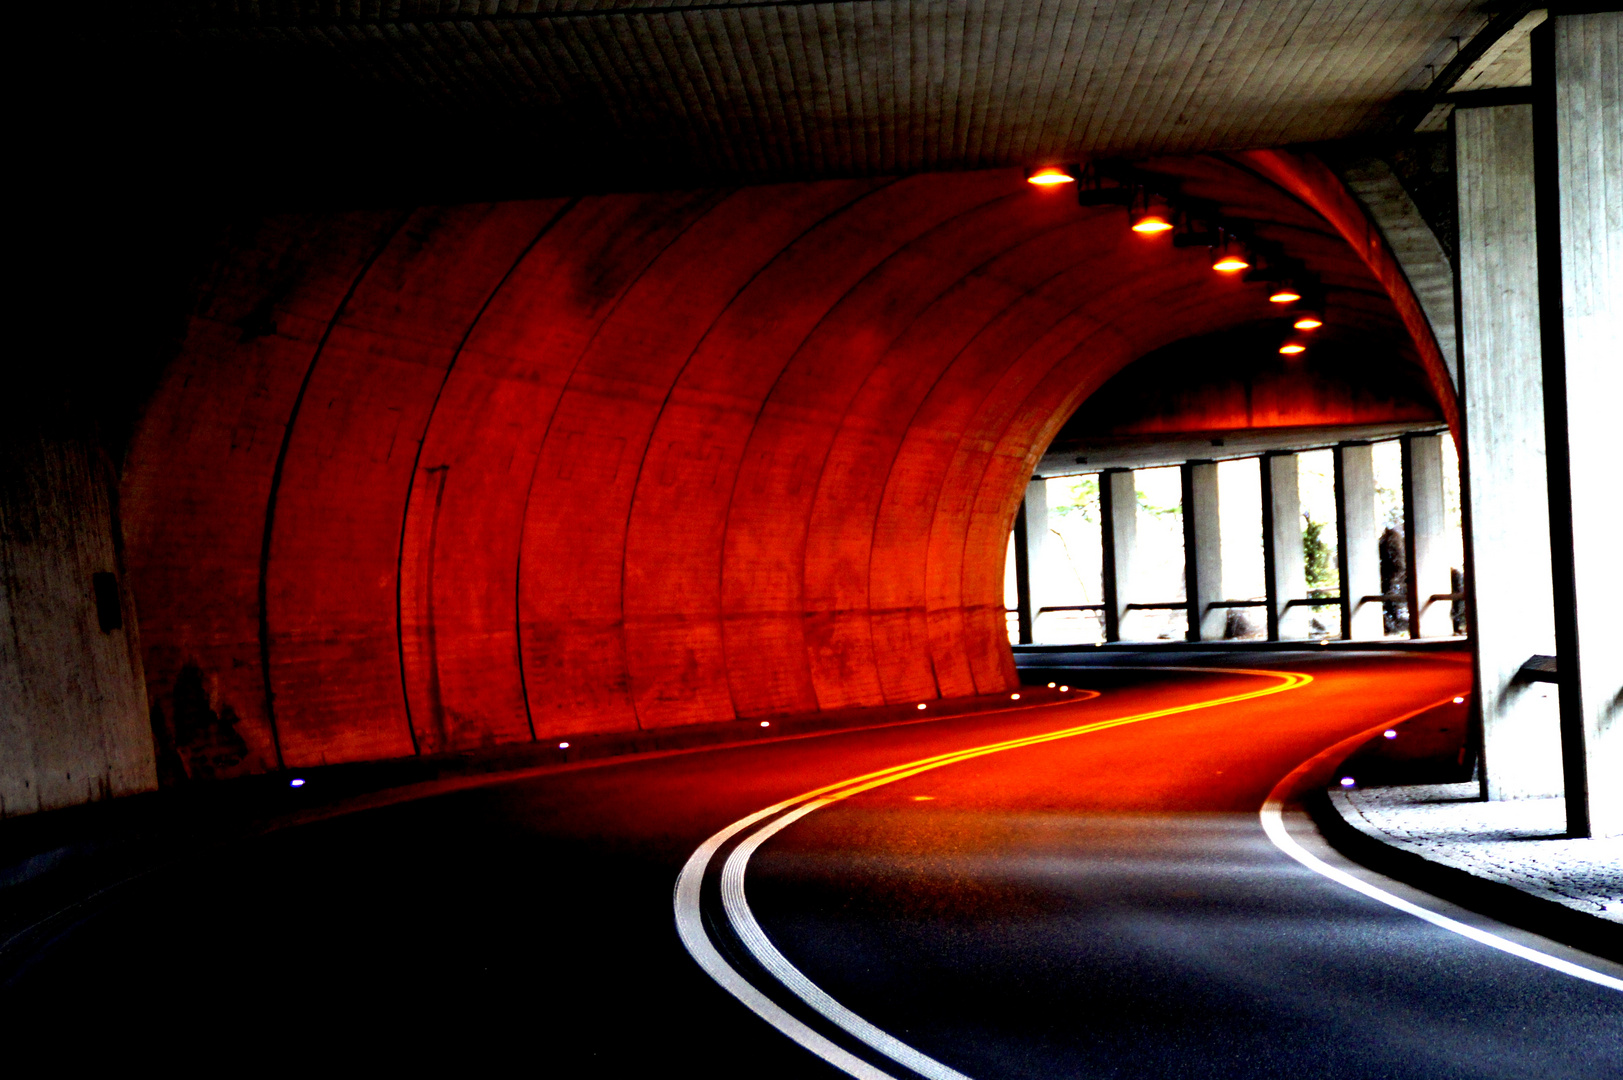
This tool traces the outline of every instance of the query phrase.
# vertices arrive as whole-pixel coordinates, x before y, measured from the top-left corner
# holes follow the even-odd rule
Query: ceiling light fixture
[[[1170,209],[1160,197],[1153,196],[1148,189],[1141,184],[1136,184],[1129,205],[1129,218],[1131,230],[1142,235],[1155,235],[1172,230],[1174,226]]]
[[[1026,178],[1028,183],[1039,186],[1051,186],[1074,183],[1076,178],[1066,167],[1050,165],[1028,170]]]
[[[1310,313],[1305,313],[1298,316],[1293,323],[1293,328],[1306,331],[1316,330],[1323,325],[1323,321],[1317,315]]]
[[[1303,299],[1299,293],[1288,287],[1281,287],[1272,293],[1268,298],[1270,302],[1281,304],[1294,303]]]
[[[1287,342],[1279,347],[1279,353],[1289,356],[1298,355],[1306,350],[1306,346],[1298,342]]]
[[[1215,231],[1215,242],[1211,246],[1211,268],[1224,273],[1234,273],[1248,269],[1251,265],[1242,245],[1231,241],[1231,237],[1225,229],[1220,228]]]

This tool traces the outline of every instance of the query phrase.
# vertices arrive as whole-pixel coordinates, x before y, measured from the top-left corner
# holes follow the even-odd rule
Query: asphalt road
[[[792,822],[754,851],[744,883],[752,914],[785,958],[845,1007],[940,1064],[973,1077],[1623,1077],[1623,995],[1496,951],[1361,896],[1296,864],[1265,838],[1257,811],[1279,779],[1330,743],[1465,690],[1470,672],[1459,656],[1248,658],[1243,665],[1309,672],[1314,681],[1293,690],[973,756],[834,801]],[[547,1076],[839,1076],[749,1012],[696,965],[676,935],[671,892],[685,861],[708,836],[767,806],[833,782],[928,757],[1255,690],[1266,677],[1143,669],[1076,672],[1100,696],[1071,704],[577,768],[430,797],[301,826],[155,872],[100,897],[13,965],[5,984],[7,1027],[75,1057],[99,1053],[176,1066],[428,1067]],[[704,884],[704,923],[722,955],[783,1009],[893,1077],[912,1075],[825,1022],[753,966],[721,913],[718,861]]]

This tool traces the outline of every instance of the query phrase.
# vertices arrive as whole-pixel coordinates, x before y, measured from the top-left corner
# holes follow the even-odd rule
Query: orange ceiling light
[[[1268,298],[1271,303],[1285,304],[1294,303],[1302,299],[1301,295],[1293,289],[1286,287],[1279,287]]]
[[[1322,319],[1312,313],[1304,313],[1296,318],[1293,323],[1293,328],[1306,331],[1316,330],[1324,325]]]
[[[1237,242],[1225,229],[1220,227],[1215,230],[1215,242],[1211,248],[1211,269],[1224,273],[1234,273],[1248,269],[1251,265],[1242,243]]]
[[[1129,224],[1132,231],[1141,235],[1152,236],[1175,229],[1171,209],[1164,198],[1152,192],[1143,183],[1134,183],[1131,187],[1128,209]]]
[[[1306,346],[1298,342],[1287,342],[1278,349],[1280,354],[1288,356],[1298,355],[1306,350]]]
[[[1028,171],[1026,176],[1027,182],[1037,186],[1051,186],[1074,183],[1076,179],[1069,170],[1061,166],[1043,166]]]

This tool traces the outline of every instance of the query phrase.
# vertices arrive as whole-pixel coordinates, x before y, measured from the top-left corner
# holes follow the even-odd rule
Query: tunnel
[[[1623,601],[1615,475],[1623,21],[1604,5],[1107,0],[365,0],[353,3],[93,5],[31,13],[18,154],[18,312],[0,385],[0,1006],[8,1064],[103,1070],[538,1073],[545,1076],[1049,1080],[1054,1077],[1591,1077],[1623,1075]]]
[[[173,769],[210,776],[451,751],[597,732],[651,729],[1008,692],[1017,686],[1002,602],[1004,544],[1032,468],[1079,403],[1128,364],[1161,348],[1268,316],[1267,286],[1212,272],[1207,252],[1131,233],[1121,207],[1083,207],[1006,169],[982,173],[278,217],[231,239],[212,267],[184,340],[134,439],[120,494],[154,711]],[[1280,153],[1164,161],[1157,172],[1250,224],[1328,284],[1330,336],[1399,357],[1453,413],[1450,377],[1389,252],[1357,235],[1348,192],[1313,158]],[[176,691],[201,683],[219,723],[177,723]]]

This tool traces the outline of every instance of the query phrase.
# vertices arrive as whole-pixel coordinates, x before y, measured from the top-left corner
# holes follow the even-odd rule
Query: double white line
[[[1323,781],[1325,770],[1332,769],[1380,732],[1456,699],[1448,697],[1340,741],[1297,767],[1274,787],[1260,811],[1261,826],[1276,847],[1307,868],[1368,897],[1437,926],[1522,959],[1613,990],[1623,990],[1623,981],[1432,911],[1328,864],[1301,846],[1288,832],[1284,819],[1285,804]]]
[[[743,887],[749,857],[772,835],[818,809],[851,796],[934,769],[999,752],[1065,739],[1148,720],[1236,703],[1296,689],[1313,681],[1311,676],[1297,673],[1223,668],[1162,667],[1157,669],[1262,677],[1275,683],[1262,689],[1077,726],[928,757],[831,784],[778,803],[738,820],[710,837],[688,859],[677,881],[674,900],[678,934],[692,957],[723,988],[782,1033],[838,1069],[864,1080],[891,1080],[895,1078],[830,1039],[785,1010],[737,971],[719,952],[704,925],[701,910],[701,885],[717,853],[733,838],[749,833],[726,858],[721,873],[722,905],[727,921],[746,950],[774,980],[830,1023],[889,1060],[932,1080],[969,1080],[964,1075],[895,1038],[848,1009],[803,974],[774,947],[748,907]]]

